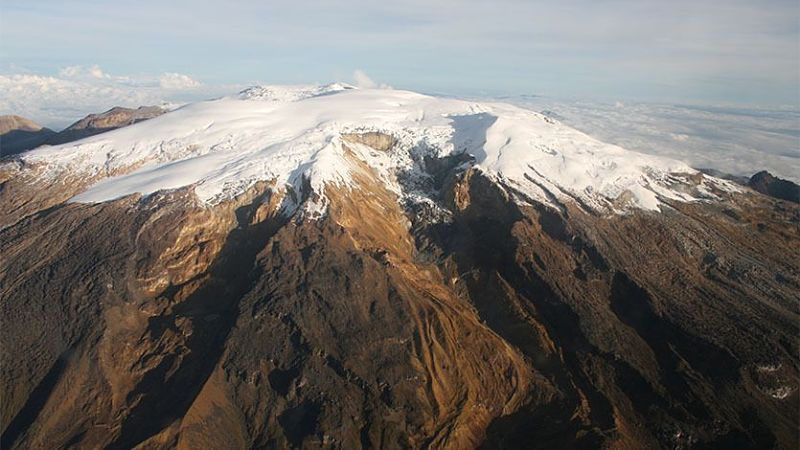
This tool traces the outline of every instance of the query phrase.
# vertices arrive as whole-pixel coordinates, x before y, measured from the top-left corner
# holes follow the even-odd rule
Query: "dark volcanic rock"
[[[748,186],[761,193],[776,198],[789,201],[796,203],[800,203],[800,186],[790,181],[776,177],[766,171],[762,171],[753,175],[747,183]]]

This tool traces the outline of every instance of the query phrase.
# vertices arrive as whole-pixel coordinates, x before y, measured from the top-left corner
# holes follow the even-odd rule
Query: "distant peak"
[[[130,123],[155,117],[168,111],[167,109],[160,106],[140,106],[136,108],[131,108],[115,106],[105,112],[89,114],[66,129],[94,127],[107,127],[108,125],[117,126],[123,123]],[[109,121],[110,124],[104,123]]]
[[[31,120],[17,115],[2,115],[0,118],[0,135],[5,134],[11,131],[17,130],[33,132],[42,130],[42,126]]]
[[[788,180],[782,179],[773,175],[766,170],[762,170],[751,177],[747,183],[748,186],[760,193],[776,198],[796,203],[800,203],[800,186]]]

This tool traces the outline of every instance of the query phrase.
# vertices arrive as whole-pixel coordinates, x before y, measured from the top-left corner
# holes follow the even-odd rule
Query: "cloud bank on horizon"
[[[114,106],[134,107],[170,103],[179,103],[208,97],[226,91],[229,86],[207,86],[188,75],[171,72],[154,75],[120,76],[107,73],[97,65],[85,66],[70,66],[60,69],[56,75],[43,75],[27,73],[0,74],[0,114],[14,114],[26,117],[53,129],[61,129],[87,114],[104,111]]]

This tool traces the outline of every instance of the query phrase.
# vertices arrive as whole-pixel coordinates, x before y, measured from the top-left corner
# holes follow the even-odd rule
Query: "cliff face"
[[[398,189],[386,182],[382,157],[396,151],[404,135],[350,131],[340,139],[348,183],[318,183],[304,172],[292,186],[262,180],[215,203],[203,202],[193,185],[89,204],[67,202],[101,178],[137,172],[139,165],[104,165],[106,172],[52,176],[29,160],[0,168],[0,383],[2,448],[598,448],[797,448],[798,411],[798,325],[800,281],[800,207],[753,192],[715,189],[723,185],[697,174],[664,183],[681,190],[706,189],[706,200],[689,202],[658,195],[658,209],[627,208],[621,213],[602,212],[561,191],[532,165],[526,179],[542,189],[543,198],[531,198],[525,186],[472,165],[476,157],[465,153],[416,155],[418,171],[397,174]],[[621,193],[615,201],[625,205],[633,194]]]

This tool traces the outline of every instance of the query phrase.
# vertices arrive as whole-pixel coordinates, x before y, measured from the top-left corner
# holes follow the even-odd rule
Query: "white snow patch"
[[[781,400],[786,398],[790,396],[795,390],[790,386],[781,386],[774,389],[768,390],[768,394],[773,398]]]
[[[757,371],[759,372],[768,373],[772,373],[777,371],[782,367],[782,363],[776,363],[774,364],[770,364],[758,365],[757,367]]]
[[[295,101],[326,94],[333,93],[348,89],[352,89],[355,87],[342,83],[332,83],[327,85],[315,86],[316,85],[308,86],[297,85],[281,86],[276,85],[270,86],[253,86],[242,91],[239,95],[241,99],[266,101],[285,102]]]

